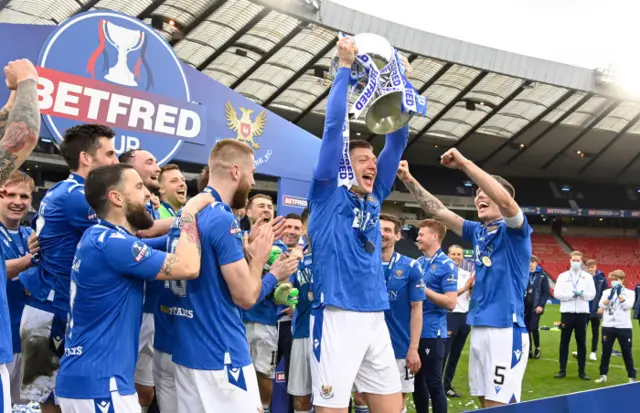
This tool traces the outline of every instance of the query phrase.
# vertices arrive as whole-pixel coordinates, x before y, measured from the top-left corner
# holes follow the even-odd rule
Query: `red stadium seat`
[[[557,279],[557,276],[568,269],[568,265],[569,259],[568,254],[556,240],[552,235],[540,234],[532,233],[532,240],[533,254],[538,257],[540,266],[548,273],[553,280]]]
[[[616,269],[620,269],[624,271],[626,275],[626,282],[627,286],[635,286],[640,280],[640,240],[635,238],[623,238],[605,237],[599,238],[577,237],[566,237],[565,239],[573,249],[578,250],[584,254],[585,260],[594,259],[598,262],[598,269],[602,271],[605,275]]]

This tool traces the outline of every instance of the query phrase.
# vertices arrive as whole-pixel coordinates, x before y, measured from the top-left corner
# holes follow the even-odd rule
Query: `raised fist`
[[[10,61],[4,69],[7,88],[11,90],[16,90],[19,83],[28,79],[38,80],[38,75],[34,65],[27,59],[18,59],[20,60]]]
[[[409,169],[408,162],[405,160],[401,160],[403,161],[400,161],[397,173],[398,179],[399,179],[404,182],[406,182],[410,180],[412,176],[411,175],[409,171]]]
[[[459,169],[463,167],[468,160],[455,148],[450,149],[441,156],[441,163],[442,165],[452,169]]]
[[[357,48],[352,38],[348,36],[339,39],[337,46],[338,51],[339,63],[340,67],[344,67],[351,68],[355,60],[355,57],[357,53]]]

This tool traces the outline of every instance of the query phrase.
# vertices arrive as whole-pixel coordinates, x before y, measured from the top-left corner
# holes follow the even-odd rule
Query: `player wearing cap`
[[[14,170],[19,168],[32,151],[38,142],[40,129],[40,116],[37,92],[38,73],[32,63],[27,58],[9,62],[4,69],[6,86],[11,90],[10,97],[7,103],[0,111],[0,177],[0,185],[4,184]],[[7,366],[13,359],[13,353],[12,332],[6,290],[6,268],[4,260],[0,260],[0,301],[0,408],[4,412],[11,412],[11,398],[10,381]]]
[[[177,305],[184,316],[174,316],[175,339],[173,349],[173,360],[175,364],[176,390],[179,413],[254,412],[262,410],[258,385],[239,308],[248,309],[273,289],[279,281],[287,279],[297,268],[298,259],[281,257],[272,265],[270,273],[262,277],[262,270],[270,255],[274,239],[274,228],[264,221],[255,226],[251,235],[245,234],[248,263],[243,252],[243,239],[239,224],[231,209],[245,206],[248,194],[254,183],[253,174],[255,170],[253,151],[247,144],[231,139],[224,139],[215,144],[209,159],[209,184],[207,188],[216,199],[216,203],[202,211],[198,217],[198,228],[202,238],[202,264],[199,278],[188,283]]]
[[[381,261],[381,235],[379,217],[381,205],[391,191],[398,163],[408,138],[408,126],[388,135],[378,161],[373,153],[371,145],[365,141],[350,141],[349,154],[357,184],[349,188],[337,185],[344,143],[342,133],[347,111],[347,90],[356,48],[349,37],[338,40],[339,67],[328,98],[325,127],[318,160],[314,169],[309,198],[310,217],[309,233],[314,249],[314,291],[320,302],[312,311],[311,328],[313,347],[311,362],[314,407],[317,413],[346,412],[354,383],[357,391],[363,393],[372,412],[399,413],[402,408],[401,385],[388,329],[384,317],[384,311],[390,307]]]
[[[463,171],[479,187],[476,193],[475,202],[480,222],[465,220],[445,207],[437,198],[427,191],[411,176],[406,161],[401,161],[398,175],[426,213],[440,221],[466,241],[474,243],[475,283],[471,298],[467,322],[472,328],[469,374],[471,396],[479,396],[482,407],[496,406],[520,401],[522,381],[528,357],[528,338],[524,322],[524,299],[531,253],[531,229],[525,216],[514,199],[515,191],[511,185],[501,177],[491,176],[465,157],[456,149],[451,149],[441,156],[441,162],[444,166]]]
[[[72,127],[65,132],[60,151],[71,171],[69,177],[50,188],[40,204],[35,223],[41,249],[39,255],[39,271],[24,273],[20,278],[25,287],[32,295],[24,310],[20,330],[23,344],[24,376],[21,395],[22,399],[48,404],[43,411],[52,411],[54,402],[52,393],[55,386],[55,371],[57,363],[42,364],[42,360],[49,360],[63,356],[65,331],[69,306],[69,291],[71,268],[77,245],[85,230],[97,222],[97,217],[85,198],[84,182],[90,171],[100,166],[118,163],[113,142],[115,134],[111,128],[95,124],[84,124]]]
[[[90,173],[86,182],[86,198],[100,219],[99,223],[86,231],[80,241],[71,269],[69,321],[66,336],[65,352],[57,378],[56,393],[63,413],[109,412],[118,413],[141,412],[134,384],[134,376],[142,311],[144,280],[156,279],[160,280],[191,279],[198,277],[200,266],[200,239],[195,216],[200,210],[215,200],[209,194],[193,197],[183,210],[181,222],[182,230],[173,254],[151,249],[134,235],[138,230],[152,227],[153,221],[145,209],[145,188],[139,175],[130,165],[119,164],[97,168]]]

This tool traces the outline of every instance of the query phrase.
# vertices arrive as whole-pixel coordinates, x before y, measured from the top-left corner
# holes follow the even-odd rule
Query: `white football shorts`
[[[91,413],[95,412],[106,413],[141,413],[141,407],[139,403],[137,394],[122,396],[116,391],[112,391],[109,399],[80,399],[58,398],[58,403],[61,409],[62,413]]]
[[[258,388],[257,376],[253,364],[240,368],[211,371],[192,369],[175,364],[177,404],[179,413],[218,413],[223,412],[246,413],[262,412],[262,405]]]
[[[409,371],[406,364],[406,359],[396,359],[396,362],[400,378],[401,384],[401,391],[406,394],[414,392],[414,388],[415,378],[414,374]]]
[[[307,396],[312,394],[310,357],[311,351],[311,338],[298,338],[293,339],[289,366],[289,372],[287,392],[293,396]]]
[[[156,350],[153,357],[153,374],[155,386],[155,393],[159,409],[163,413],[177,413],[177,402],[175,378],[175,365],[172,360],[172,355]]]
[[[254,322],[246,322],[246,334],[250,352],[256,372],[260,373],[271,379],[275,378],[276,359],[277,355],[278,333],[278,328],[275,326],[267,325]]]
[[[154,347],[153,347],[155,328],[154,317],[152,313],[143,313],[139,342],[139,348],[138,359],[134,376],[134,383],[144,386],[154,387],[153,362]]]
[[[334,408],[348,408],[353,386],[358,392],[382,395],[396,394],[401,391],[401,383],[388,329],[383,312],[360,312],[348,311],[332,307],[313,309],[311,317],[311,330],[312,334],[311,353],[312,393],[315,406]]]
[[[528,334],[526,328],[515,327],[511,328],[474,327],[471,329],[469,371],[470,395],[480,397],[497,402],[507,404],[520,402],[522,383],[528,359],[529,347]]]
[[[9,374],[6,364],[0,364],[0,404],[1,412],[6,412],[8,413],[12,411],[11,391],[10,386],[11,388]]]

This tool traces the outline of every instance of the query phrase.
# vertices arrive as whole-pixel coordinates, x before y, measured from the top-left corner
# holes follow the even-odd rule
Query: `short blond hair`
[[[420,228],[427,228],[439,235],[438,236],[440,241],[444,241],[443,240],[446,234],[447,229],[445,225],[439,221],[432,219],[423,219],[420,224]]]
[[[6,187],[10,185],[24,185],[28,187],[30,192],[33,192],[35,188],[35,182],[31,176],[19,170],[14,170],[10,175],[7,180],[2,186]]]
[[[625,278],[625,273],[621,270],[618,269],[613,271],[609,274],[609,277],[611,277],[615,278],[619,280],[624,280]]]
[[[592,266],[598,265],[597,264],[596,260],[592,259],[591,259],[586,262],[587,267]]]
[[[227,139],[223,139],[217,142],[211,150],[209,158],[209,165],[215,167],[216,163],[233,162],[239,157],[253,155],[253,150],[248,144],[234,139],[229,138]]]
[[[583,258],[583,254],[579,251],[575,250],[571,252],[570,255],[571,258],[576,257]]]

